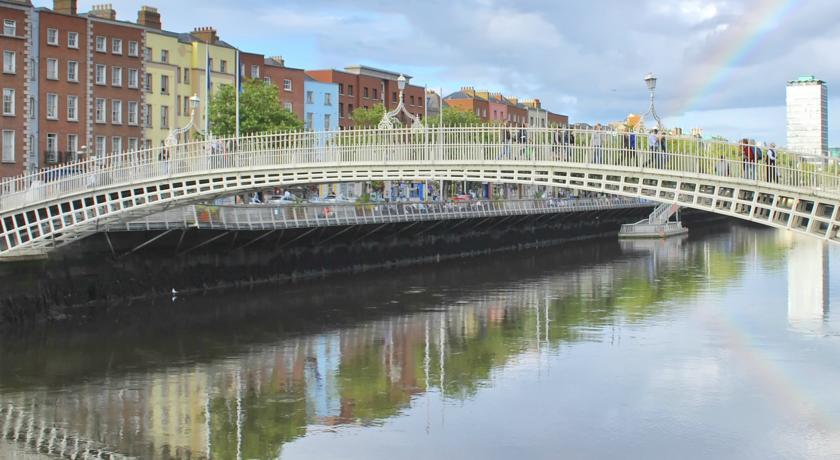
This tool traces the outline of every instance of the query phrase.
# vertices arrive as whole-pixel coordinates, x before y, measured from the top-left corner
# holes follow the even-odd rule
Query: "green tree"
[[[484,124],[483,120],[477,116],[471,111],[464,111],[449,107],[445,107],[442,116],[444,126],[476,126]],[[428,122],[429,126],[440,126],[440,117],[429,117]]]
[[[363,128],[377,127],[385,112],[384,106],[381,103],[369,108],[359,107],[352,112],[351,117],[356,127]]]
[[[295,114],[283,108],[280,103],[279,92],[277,86],[258,80],[250,80],[243,83],[243,90],[240,96],[240,134],[244,135],[265,132],[289,131],[303,129],[303,123]],[[230,85],[221,85],[212,98],[210,104],[210,113],[211,129],[214,134],[220,136],[230,136],[235,135],[236,112],[235,101],[235,88]]]

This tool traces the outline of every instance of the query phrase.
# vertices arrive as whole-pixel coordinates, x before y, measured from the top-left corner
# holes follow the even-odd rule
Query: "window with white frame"
[[[46,107],[46,118],[50,120],[58,120],[58,95],[54,93],[47,94]]]
[[[118,137],[114,136],[116,137],[112,137],[112,153],[117,154],[122,152],[122,137]]]
[[[148,47],[145,47],[144,50],[144,60],[149,61],[151,61],[152,60],[153,52],[152,48]]]
[[[284,109],[290,112],[294,111],[293,110],[293,106],[291,102],[284,102],[283,105]]]
[[[67,95],[67,121],[78,121],[78,96],[72,95]]]
[[[47,73],[46,78],[50,80],[58,80],[58,59],[52,58],[47,58]]]
[[[105,153],[105,146],[106,138],[103,136],[96,136],[95,141],[95,148],[94,152],[96,156],[101,158]]]
[[[168,129],[169,127],[169,111],[168,106],[161,106],[160,111],[160,118],[161,128]]]
[[[102,36],[97,36],[95,39],[95,50],[98,52],[107,52],[107,42],[106,37]]]
[[[95,123],[106,123],[106,100],[103,98],[97,98],[95,101]]]
[[[139,71],[136,69],[128,69],[128,88],[135,89],[139,87],[139,81],[138,83],[139,75]]]
[[[306,103],[309,104],[313,104],[314,102],[314,95],[313,91],[306,91]]]
[[[129,101],[127,104],[127,121],[128,125],[136,126],[138,123],[138,102],[134,101]]]
[[[161,75],[161,84],[160,88],[161,94],[169,94],[169,82],[168,75]]]
[[[67,76],[67,80],[70,82],[79,82],[78,67],[78,61],[68,61]]]
[[[67,143],[66,147],[67,157],[70,160],[76,159],[77,154],[78,150],[78,135],[74,134],[67,134]]]
[[[68,48],[78,49],[79,47],[78,36],[78,32],[76,32],[70,31],[69,33],[68,31],[67,44]]]
[[[122,53],[122,39],[118,38],[112,38],[112,48],[111,50],[112,54],[121,55]]]
[[[286,91],[292,91],[292,81],[289,79],[284,79],[283,84],[283,89]]]
[[[251,78],[255,79],[260,77],[260,69],[259,65],[251,65]]]
[[[148,128],[152,128],[152,108],[151,104],[143,104],[143,110],[142,114],[143,118],[143,126]]]
[[[161,52],[161,58],[160,58],[162,63],[168,63],[169,61],[169,51],[165,49],[162,49]]]
[[[98,63],[95,67],[95,83],[98,85],[106,85],[106,66]]]
[[[183,83],[186,84],[190,84],[190,69],[186,68],[184,68],[183,73]]]
[[[8,74],[16,74],[16,52],[7,50],[3,50],[3,73]]]
[[[222,73],[226,73],[227,71],[227,61],[225,60],[220,60],[220,72]]]
[[[332,105],[331,98],[331,93],[325,93],[324,96],[324,105],[326,106],[330,106]]]
[[[325,114],[324,117],[324,130],[327,131],[331,129],[331,114]]]
[[[46,133],[46,161],[50,163],[56,163],[58,160],[58,135],[54,133]]]
[[[314,115],[311,111],[306,113],[305,125],[305,129],[310,130],[314,129],[313,128],[313,123]]]
[[[190,114],[190,107],[189,102],[190,102],[189,98],[185,96],[182,101],[183,103],[183,107],[182,112],[185,116]]]
[[[112,105],[111,124],[122,124],[122,100],[112,100]]]
[[[8,36],[12,36],[12,37],[16,36],[16,20],[4,19],[3,24],[3,35]]]
[[[35,107],[35,101],[34,97],[30,96],[29,99],[29,118],[34,121],[36,112]]]
[[[2,130],[2,163],[15,163],[15,130]]]
[[[138,57],[139,55],[139,46],[137,41],[129,41],[128,44],[128,56],[133,57]]]
[[[271,84],[272,81],[270,76],[264,76],[263,79],[264,83],[269,84]]]
[[[56,46],[59,45],[58,34],[58,30],[54,28],[48,28],[47,31],[47,44]]]
[[[136,138],[128,138],[127,146],[127,150],[130,151],[137,151],[138,149],[138,139]]]
[[[145,84],[145,91],[149,93],[152,92],[152,74],[150,73],[145,73],[144,86]]]
[[[8,88],[4,88],[2,95],[2,114],[5,116],[14,116],[16,111],[15,108],[15,89]]]
[[[123,86],[122,85],[122,68],[120,67],[112,67],[112,74],[111,85],[117,87]]]

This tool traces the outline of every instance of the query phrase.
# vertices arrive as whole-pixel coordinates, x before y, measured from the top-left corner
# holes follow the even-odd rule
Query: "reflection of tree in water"
[[[106,402],[119,400],[111,395],[120,389],[105,387],[106,398],[93,398],[93,390],[83,395],[88,411],[104,414],[108,429],[118,430],[117,417],[145,416],[149,413],[161,413],[173,428],[190,433],[189,439],[164,434],[149,424],[131,442],[111,438],[123,451],[178,458],[204,451],[208,442],[215,458],[266,458],[276,456],[284,444],[305,434],[309,425],[376,424],[410,406],[413,396],[435,388],[449,398],[469,398],[490,380],[493,371],[537,347],[559,347],[563,344],[602,339],[600,335],[609,327],[638,323],[665,312],[672,301],[694,297],[703,289],[723,287],[739,278],[746,254],[754,250],[760,258],[775,261],[785,253],[771,239],[755,237],[755,232],[735,232],[722,238],[686,244],[675,259],[650,262],[655,255],[631,256],[584,268],[574,264],[524,276],[511,269],[502,270],[500,277],[517,282],[474,283],[473,292],[458,300],[421,297],[417,302],[429,309],[437,302],[447,307],[436,312],[400,313],[394,316],[344,326],[332,332],[284,339],[280,344],[259,347],[232,360],[218,360],[199,366],[191,376],[204,382],[196,391],[180,390],[162,398],[144,387],[133,407]],[[166,377],[177,382],[170,387],[181,388],[180,373],[169,371]],[[205,417],[205,406],[210,412],[209,424]],[[90,429],[80,422],[78,431]]]

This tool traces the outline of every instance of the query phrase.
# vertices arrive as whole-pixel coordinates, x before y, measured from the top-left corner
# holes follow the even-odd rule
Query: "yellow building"
[[[190,118],[190,97],[197,95],[201,101],[194,120],[196,128],[203,130],[205,125],[207,95],[205,75],[208,52],[210,66],[210,94],[222,84],[235,85],[236,49],[219,39],[215,29],[203,26],[190,33],[175,33],[152,28],[146,30],[145,45],[146,76],[144,81],[145,93],[143,117],[146,125],[146,145],[153,147],[162,145],[170,130],[188,125]],[[189,136],[183,135],[182,141]]]

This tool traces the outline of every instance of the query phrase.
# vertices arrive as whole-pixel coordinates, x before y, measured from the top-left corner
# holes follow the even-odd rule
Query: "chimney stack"
[[[112,4],[96,4],[92,5],[92,9],[89,13],[90,16],[111,20],[116,20],[116,11],[113,9]]]
[[[58,13],[73,16],[77,15],[77,0],[54,0],[53,6],[53,10]]]
[[[160,14],[156,8],[149,6],[141,6],[141,8],[138,12],[138,16],[137,21],[138,24],[149,28],[160,30],[162,29],[161,18]]]
[[[282,56],[271,56],[270,59],[274,64],[280,67],[285,67],[284,60]]]
[[[216,29],[212,27],[197,27],[191,34],[200,40],[210,44],[215,43],[218,39],[218,37]]]

